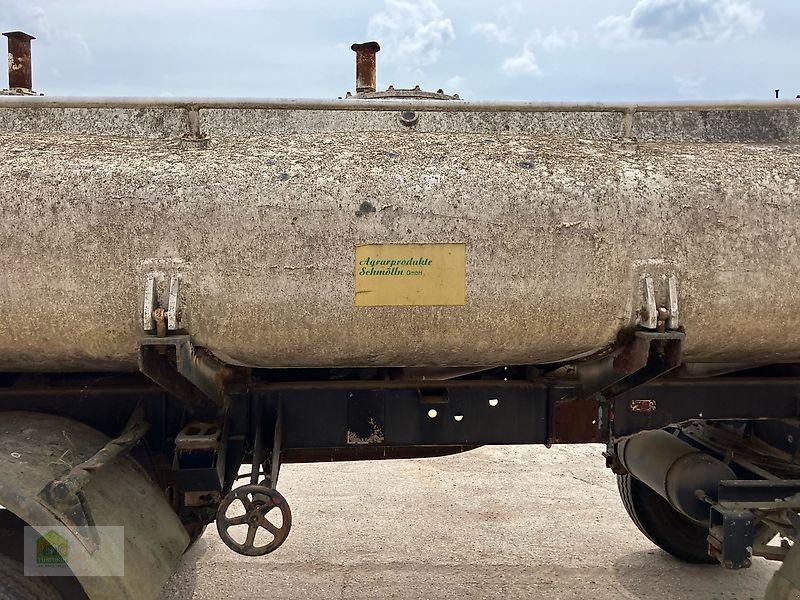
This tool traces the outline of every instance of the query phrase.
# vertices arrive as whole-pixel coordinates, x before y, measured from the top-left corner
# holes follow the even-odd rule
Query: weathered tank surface
[[[583,106],[454,102],[348,100],[334,101],[64,100],[45,98],[1,98],[0,103],[0,370],[135,370],[147,273],[180,275],[181,325],[197,344],[230,363],[262,367],[449,366],[547,363],[591,355],[613,346],[620,331],[634,327],[640,318],[642,277],[672,277],[677,282],[686,361],[755,363],[800,360],[800,333],[795,325],[800,277],[800,104],[647,106]],[[390,243],[464,243],[467,256],[464,305],[357,306],[355,300],[355,246]]]

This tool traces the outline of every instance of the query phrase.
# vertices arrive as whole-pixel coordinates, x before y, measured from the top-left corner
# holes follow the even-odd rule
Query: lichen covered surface
[[[588,354],[613,344],[620,330],[635,325],[642,274],[677,276],[687,361],[759,362],[800,359],[800,335],[794,324],[796,290],[800,285],[800,253],[798,249],[800,145],[793,143],[642,141],[632,153],[614,150],[605,132],[614,128],[595,116],[554,136],[533,128],[508,132],[496,123],[473,131],[449,132],[442,113],[436,127],[411,129],[387,122],[380,127],[314,131],[308,126],[272,126],[264,120],[232,125],[233,114],[203,122],[210,138],[200,143],[173,136],[137,135],[30,130],[0,133],[0,370],[135,369],[145,274],[166,264],[182,276],[183,323],[196,344],[231,362],[255,366],[452,366],[543,363]],[[466,243],[466,303],[462,306],[354,306],[354,248],[357,243]],[[588,135],[601,122],[601,135]]]

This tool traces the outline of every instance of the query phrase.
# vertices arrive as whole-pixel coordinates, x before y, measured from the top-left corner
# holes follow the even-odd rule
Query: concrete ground
[[[749,571],[728,572],[719,567],[686,566],[665,554],[643,537],[627,516],[618,497],[614,475],[605,469],[600,446],[562,446],[548,450],[542,447],[487,447],[457,456],[409,461],[285,465],[278,488],[292,505],[293,527],[287,542],[273,554],[259,558],[246,558],[226,549],[213,526],[186,555],[181,566],[165,588],[164,599],[272,598],[277,600],[382,598],[411,599],[460,598],[484,599],[541,598],[554,599],[643,599],[706,600],[761,599],[776,565],[757,558]]]

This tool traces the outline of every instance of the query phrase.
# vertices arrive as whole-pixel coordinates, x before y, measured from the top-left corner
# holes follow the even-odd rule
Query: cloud
[[[512,35],[512,30],[510,26],[502,27],[493,22],[478,22],[471,27],[470,31],[473,33],[479,34],[489,41],[500,43],[507,43],[511,41]]]
[[[544,73],[538,62],[534,49],[541,49],[549,52],[576,46],[579,40],[579,35],[577,31],[570,29],[559,30],[553,29],[546,34],[537,29],[526,41],[518,54],[505,59],[500,68],[501,72],[508,76],[540,76]]]
[[[368,22],[368,35],[382,44],[382,52],[387,63],[399,64],[411,69],[432,64],[438,61],[443,48],[454,39],[455,35],[451,20],[445,16],[433,0],[386,0],[383,11],[373,15]]]
[[[46,11],[44,7],[26,3],[21,3],[17,0],[0,0],[0,13],[8,23],[13,24],[13,30],[20,30],[35,36],[38,43],[46,45],[59,45],[62,51],[70,48],[77,49],[86,63],[91,63],[92,57],[89,46],[81,35],[75,32],[60,30],[51,24]]]
[[[538,46],[545,50],[550,51],[572,47],[576,46],[579,41],[579,35],[576,30],[567,28],[562,30],[552,29],[549,33],[545,34],[538,30],[529,38],[527,43],[532,46]]]
[[[672,77],[673,82],[676,86],[679,94],[683,97],[694,99],[700,98],[702,95],[702,87],[706,80],[705,77],[685,77],[676,75]]]
[[[511,77],[528,75],[529,76],[541,76],[543,73],[538,63],[535,55],[530,48],[526,46],[522,50],[520,54],[507,58],[502,64],[500,70],[506,75]]]
[[[636,40],[715,42],[737,37],[742,37],[754,32],[761,26],[764,15],[763,11],[752,8],[750,0],[639,0],[629,15],[616,15],[607,17],[598,23],[596,28],[601,40],[607,43],[627,42]]]
[[[458,93],[458,89],[465,83],[465,78],[459,75],[455,75],[445,80],[445,90],[452,90]]]

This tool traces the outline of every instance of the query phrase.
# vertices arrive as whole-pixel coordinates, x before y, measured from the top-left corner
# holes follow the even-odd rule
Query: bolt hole
[[[438,412],[434,409],[430,409],[427,414],[428,414],[428,417],[432,419],[436,418],[438,416]]]
[[[498,406],[499,402],[499,399],[495,398],[490,398],[488,401],[489,406],[494,407]]]
[[[592,422],[592,425],[596,425],[597,423],[596,419],[595,421],[594,419]]]
[[[464,415],[460,413],[455,413],[454,416],[455,421],[460,422],[463,420],[464,416]]]
[[[417,124],[419,117],[415,112],[411,111],[401,111],[399,118],[400,123],[405,126],[412,126]]]

